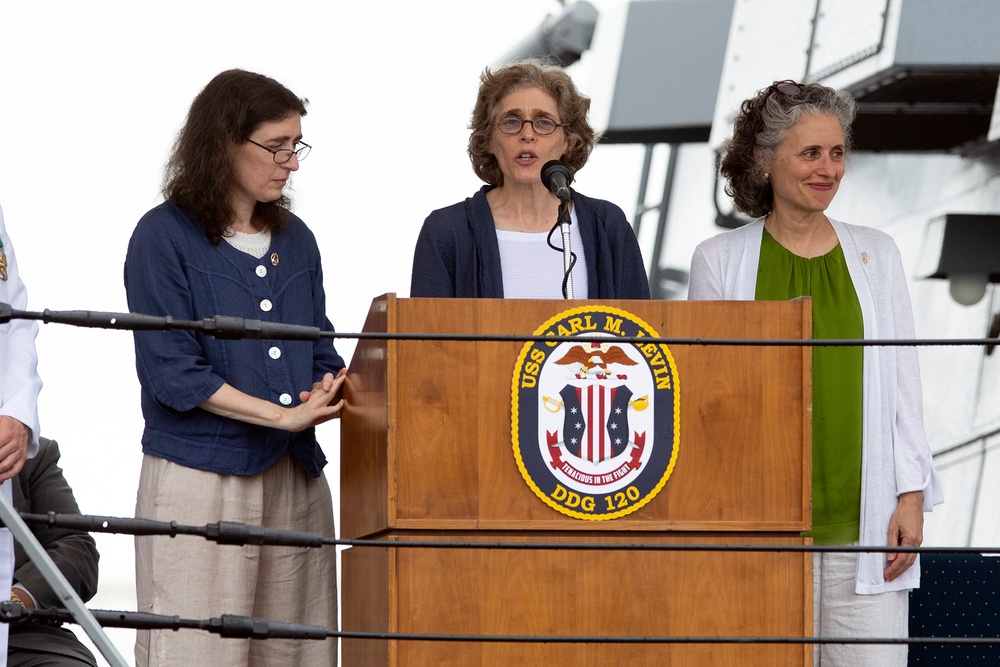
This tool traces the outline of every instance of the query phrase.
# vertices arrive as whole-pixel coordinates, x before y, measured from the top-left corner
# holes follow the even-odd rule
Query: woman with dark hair
[[[415,249],[410,293],[412,297],[561,298],[564,272],[562,247],[550,244],[549,237],[558,220],[559,200],[541,181],[540,170],[550,160],[561,160],[569,171],[569,182],[585,164],[598,138],[587,119],[591,100],[580,94],[569,76],[560,68],[531,59],[484,71],[472,117],[468,152],[475,172],[487,185],[463,202],[430,213],[423,226]],[[577,259],[572,272],[575,297],[595,299],[649,299],[649,287],[637,242],[622,210],[609,202],[588,198],[572,190],[570,246]]]
[[[780,80],[744,102],[734,122],[733,137],[723,145],[720,169],[737,209],[757,218],[756,222],[700,243],[692,258],[689,299],[784,300],[810,296],[815,339],[909,339],[915,336],[910,300],[899,252],[891,237],[874,229],[840,222],[824,215],[843,179],[855,106],[849,94],[819,85]],[[921,391],[917,355],[915,347],[813,347],[813,477],[811,538],[819,545],[920,546],[924,513],[943,500],[923,427]],[[906,637],[908,633],[908,589],[919,586],[919,566],[915,553],[829,553],[816,553],[814,568],[815,631],[819,637]],[[814,650],[818,665],[906,665],[906,645],[821,645]]]
[[[135,332],[134,341],[145,428],[136,515],[145,518],[196,525],[228,521],[334,536],[331,492],[322,471],[326,461],[313,427],[340,415],[344,363],[329,339],[313,342],[258,338],[230,339],[177,330]],[[311,147],[302,141],[301,118],[306,113],[304,102],[276,80],[254,73],[234,69],[217,75],[195,99],[166,168],[163,203],[141,218],[130,241],[125,266],[125,284],[130,311],[195,321],[219,315],[333,330],[326,314],[320,255],[313,234],[291,211],[283,188]],[[140,537],[135,540],[138,610],[197,619],[232,614],[337,628],[335,554],[319,549],[246,545],[238,548],[190,538]],[[136,665],[207,665],[336,664],[336,641],[222,639],[201,632],[139,631],[136,646]]]

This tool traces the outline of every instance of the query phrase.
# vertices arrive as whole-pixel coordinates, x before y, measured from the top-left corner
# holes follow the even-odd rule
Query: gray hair
[[[764,174],[764,165],[772,163],[778,147],[786,138],[791,127],[805,117],[815,115],[828,115],[837,118],[844,132],[846,149],[850,148],[850,128],[856,113],[855,102],[849,93],[813,83],[798,83],[786,80],[776,82],[742,103],[741,108],[734,121],[733,136],[724,143],[721,149],[720,174],[727,180],[726,191],[733,198],[737,209],[753,217],[767,215],[773,204],[773,189]]]

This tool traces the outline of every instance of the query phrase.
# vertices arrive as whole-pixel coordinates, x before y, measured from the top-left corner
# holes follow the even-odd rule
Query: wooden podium
[[[811,452],[811,347],[670,345],[680,385],[680,434],[676,463],[664,487],[641,509],[613,520],[587,521],[558,512],[534,494],[515,463],[511,434],[511,378],[523,342],[361,339],[349,368],[342,428],[341,530],[343,538],[397,541],[646,544],[802,545],[801,532],[810,528]],[[679,637],[799,637],[812,635],[812,570],[810,553],[736,551],[497,549],[498,548],[352,547],[342,552],[342,630],[447,635]],[[357,666],[609,665],[812,665],[812,645],[679,642],[659,643],[553,643],[346,639],[342,644],[343,665]],[[553,316],[586,302],[441,299],[397,299],[391,293],[373,300],[364,332],[530,335]],[[619,301],[612,305],[637,316],[664,338],[802,339],[811,337],[810,302],[707,302]]]

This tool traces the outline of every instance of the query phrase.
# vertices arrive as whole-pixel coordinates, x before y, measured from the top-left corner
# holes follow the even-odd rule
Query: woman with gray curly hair
[[[548,161],[561,160],[569,172],[569,182],[585,164],[598,138],[587,119],[590,100],[579,93],[571,78],[561,68],[536,60],[526,60],[483,72],[470,126],[468,152],[476,175],[487,184],[466,201],[432,212],[425,221],[415,248],[410,294],[414,297],[561,298],[564,273],[562,248],[551,243],[550,236],[557,223],[559,199],[543,185],[539,172]],[[649,299],[649,288],[636,238],[620,207],[570,191],[571,248],[577,259],[572,271],[576,297],[595,299]]]
[[[824,215],[844,176],[855,106],[849,94],[820,85],[780,80],[744,102],[735,120],[732,138],[723,145],[720,169],[737,209],[757,218],[755,222],[700,243],[691,262],[689,299],[786,300],[809,295],[812,301],[814,339],[909,339],[915,336],[910,299],[898,249],[890,236],[874,229],[840,222]],[[915,347],[813,347],[813,452],[812,529],[807,535],[819,545],[918,546],[922,543],[923,514],[943,499],[922,422],[922,400],[917,355]],[[908,633],[908,590],[920,584],[916,553],[828,553],[814,555],[815,632],[822,637],[906,637]],[[866,645],[821,644],[815,649],[816,665],[906,665],[906,644]]]

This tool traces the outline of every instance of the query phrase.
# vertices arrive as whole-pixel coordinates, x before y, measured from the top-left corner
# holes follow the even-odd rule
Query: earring
[[[770,176],[768,172],[764,172],[764,176],[765,180],[769,180],[770,178]]]

